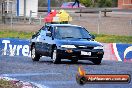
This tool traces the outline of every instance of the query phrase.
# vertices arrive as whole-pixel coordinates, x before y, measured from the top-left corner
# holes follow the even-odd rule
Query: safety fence
[[[29,17],[20,16],[16,16],[16,14],[8,13],[7,13],[2,16],[2,14],[0,14],[0,24],[6,24],[4,25],[9,24],[7,25],[11,24],[9,25],[18,24],[16,25],[23,24],[37,24],[37,25],[41,24],[44,17],[43,15],[39,14],[38,16],[34,16],[32,11],[29,12]]]
[[[30,57],[31,55],[31,53],[29,49],[29,43],[30,43],[28,39],[24,39],[8,38],[1,38],[0,41],[0,55],[9,56],[26,56]],[[120,61],[125,61],[123,62],[131,61],[132,63],[132,44],[123,44],[119,43],[121,44],[115,43],[102,43],[104,47],[104,56],[103,60],[107,60]]]
[[[122,35],[131,36],[132,34],[132,30],[131,32],[132,26],[132,13],[128,12],[107,12],[107,16],[105,17],[104,18],[103,12],[96,11],[94,12],[92,11],[88,12],[89,10],[85,13],[77,13],[75,12],[80,11],[76,9],[77,10],[72,9],[74,10],[66,10],[70,15],[72,17],[72,21],[69,23],[82,26],[86,28],[91,32],[97,33],[100,34],[105,34]],[[32,28],[32,26],[41,26],[45,24],[44,19],[47,15],[47,12],[39,12],[37,17],[32,17],[32,12],[30,12],[30,17],[25,17],[27,18],[22,17],[18,17],[14,15],[10,14],[7,14],[3,19],[1,15],[0,20],[0,29],[11,29],[18,30],[22,31],[23,27],[27,30],[29,29],[29,25],[33,30],[39,30],[34,28],[37,28],[35,27]]]

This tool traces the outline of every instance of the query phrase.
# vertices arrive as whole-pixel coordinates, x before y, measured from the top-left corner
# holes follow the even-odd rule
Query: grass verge
[[[25,32],[11,31],[0,31],[0,38],[16,38],[27,39],[31,38],[31,37],[33,34],[33,32]]]
[[[93,34],[97,37],[96,38],[95,40],[100,42],[107,43],[127,43],[132,44],[132,36],[123,36],[113,35],[99,34],[95,34],[95,33]]]
[[[1,79],[0,80],[0,88],[20,88],[16,85],[15,85],[8,81]]]
[[[99,42],[108,43],[127,43],[132,44],[132,36],[123,36],[111,35],[101,34],[91,33],[93,34],[97,37],[96,38],[95,40]],[[31,38],[31,37],[33,34],[33,32],[24,32],[10,31],[0,31],[0,38],[16,38],[27,39]]]

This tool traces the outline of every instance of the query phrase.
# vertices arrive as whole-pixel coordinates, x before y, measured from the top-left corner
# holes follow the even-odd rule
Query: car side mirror
[[[36,37],[35,33],[33,36],[32,34],[32,39]]]
[[[94,39],[95,39],[95,35],[91,35],[91,38]]]
[[[50,31],[47,31],[46,36],[52,37],[50,36],[52,36]]]

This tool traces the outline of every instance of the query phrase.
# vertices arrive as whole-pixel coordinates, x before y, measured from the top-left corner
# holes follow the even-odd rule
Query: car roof
[[[69,24],[48,24],[48,26],[72,26],[77,27],[81,27],[81,26]]]

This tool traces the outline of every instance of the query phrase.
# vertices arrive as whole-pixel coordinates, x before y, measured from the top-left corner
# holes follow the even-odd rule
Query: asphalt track
[[[47,88],[132,88],[132,82],[131,82],[128,84],[87,84],[82,86],[76,83],[76,76],[78,69],[79,66],[82,65],[88,74],[130,74],[132,77],[132,63],[124,62],[106,61],[102,61],[102,64],[100,65],[93,65],[91,62],[87,61],[79,61],[78,63],[74,64],[67,60],[63,61],[62,62],[61,64],[57,64],[57,65],[52,63],[52,60],[46,57],[42,58],[41,59],[39,62],[32,62],[31,58],[29,57],[21,57],[17,56],[13,57],[5,56],[0,56],[0,74],[1,76],[5,76],[13,78],[16,78],[20,80],[32,82],[36,83],[40,85],[44,88],[46,87]]]

